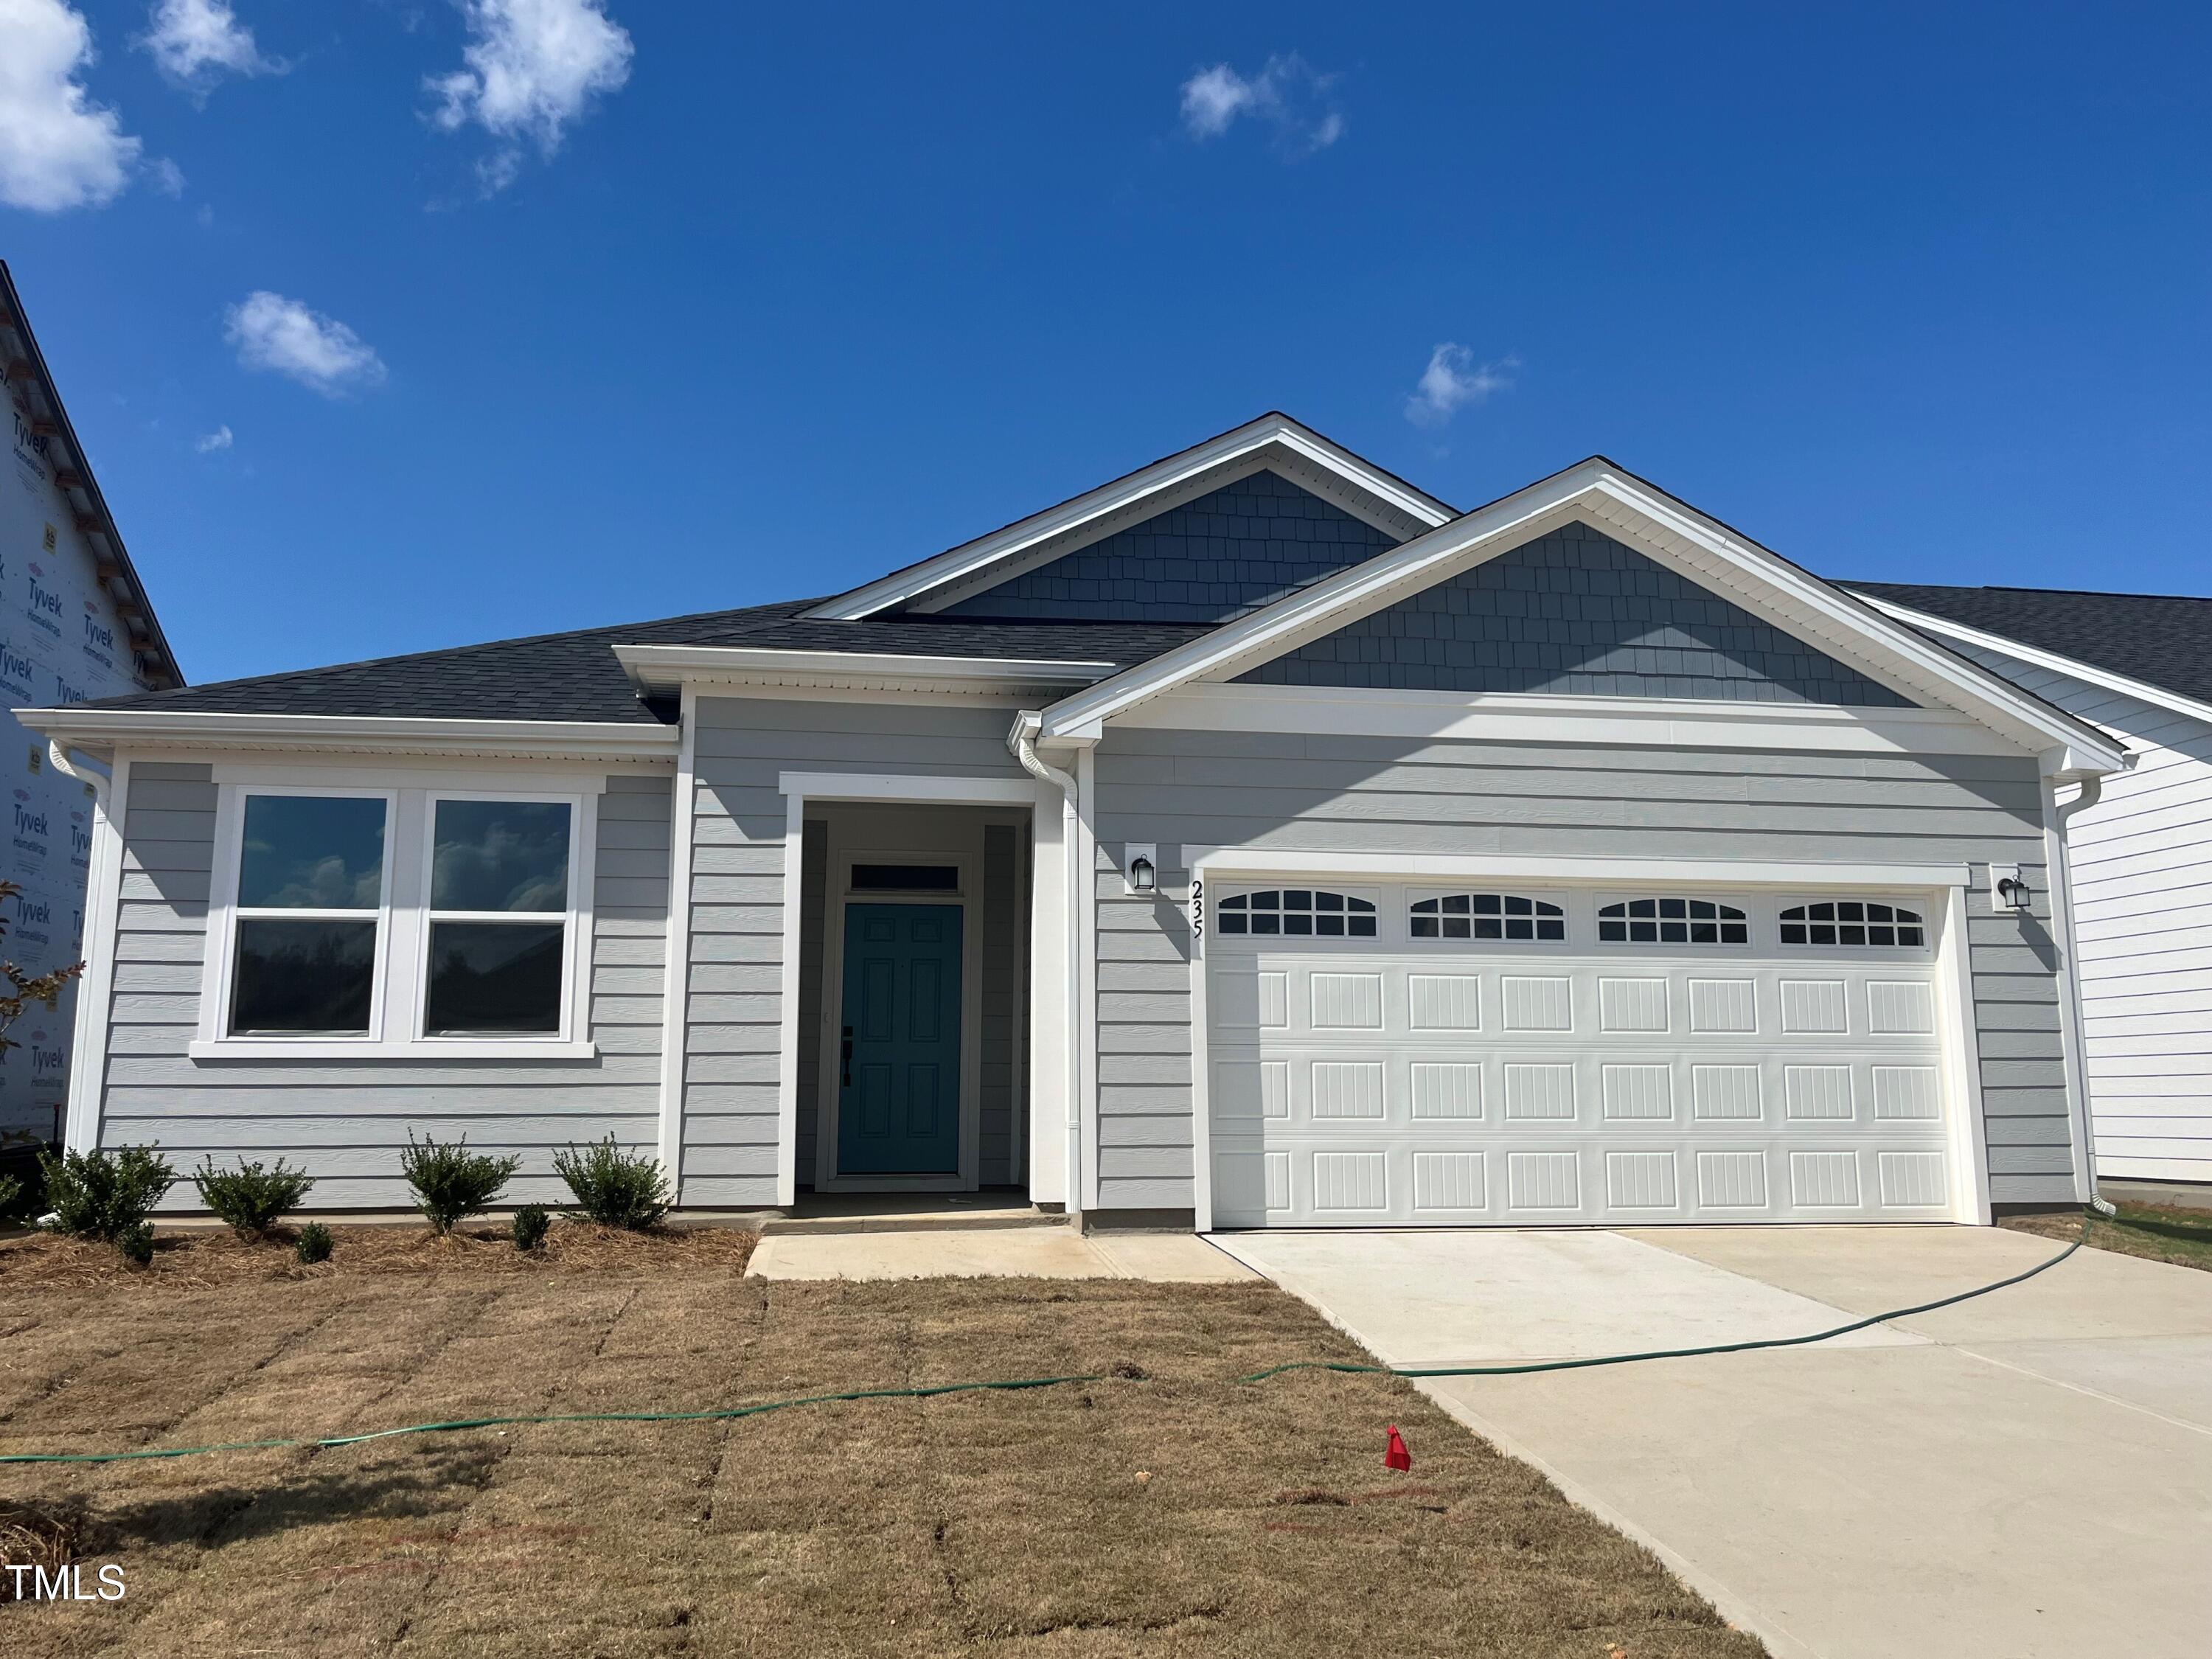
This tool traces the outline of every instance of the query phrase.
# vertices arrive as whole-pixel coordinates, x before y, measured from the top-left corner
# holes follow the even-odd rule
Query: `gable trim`
[[[1756,614],[1775,617],[1789,631],[1899,690],[1950,704],[2036,752],[2057,745],[2069,769],[2118,770],[2124,755],[2103,732],[1904,628],[1856,598],[1832,588],[1599,457],[1593,458],[1075,695],[1043,711],[1042,734],[1047,739],[1097,736],[1104,723],[1189,680],[1223,680],[1578,518],[1724,593],[1732,588]]]
[[[947,604],[971,590],[938,598],[939,590],[1004,565],[1008,576],[1045,559],[1073,551],[1078,544],[1113,532],[1276,462],[1291,482],[1308,488],[1394,534],[1413,537],[1452,520],[1455,510],[1281,414],[1272,413],[1004,527],[830,600],[804,613],[809,619],[860,620],[900,605],[925,609],[924,598]],[[1342,491],[1326,488],[1332,478]]]
[[[623,645],[612,647],[614,655],[641,694],[675,690],[685,685],[725,685],[970,693],[1051,691],[1095,683],[1115,672],[1112,662],[959,657],[762,647]]]
[[[2212,705],[2112,671],[2002,635],[1982,630],[1849,588],[1856,598],[1897,621],[2074,678],[2123,694],[2212,725]]]

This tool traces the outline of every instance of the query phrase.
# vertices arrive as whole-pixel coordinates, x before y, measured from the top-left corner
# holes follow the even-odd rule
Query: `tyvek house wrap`
[[[0,872],[24,890],[6,906],[7,933],[0,951],[32,974],[80,959],[94,804],[88,787],[57,771],[46,758],[45,742],[4,712],[7,708],[70,703],[149,689],[134,666],[126,630],[97,577],[94,555],[75,526],[76,512],[56,482],[48,439],[35,434],[11,392],[5,407],[7,459],[0,464],[0,784],[7,817]],[[9,1033],[21,1046],[0,1055],[0,1145],[56,1134],[67,1088],[76,988],[72,985],[55,1011],[33,1006]]]

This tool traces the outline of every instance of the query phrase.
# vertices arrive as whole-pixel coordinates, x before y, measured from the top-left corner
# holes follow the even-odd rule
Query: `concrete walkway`
[[[1420,1386],[1481,1435],[1547,1471],[1571,1497],[1646,1543],[1781,1659],[1852,1659],[1942,1654],[2182,1656],[2203,1651],[2212,1620],[2212,1274],[2091,1250],[2024,1286],[1815,1346],[1518,1376],[1433,1380]],[[1598,1232],[1237,1236],[1223,1243],[1382,1352],[1472,1364],[1796,1334],[1944,1295],[2022,1270],[2061,1247],[2017,1233],[1965,1228],[1743,1228]]]
[[[769,1279],[884,1279],[933,1277],[1017,1276],[1060,1279],[1124,1278],[1166,1282],[1218,1283],[1256,1280],[1257,1273],[1194,1235],[1129,1233],[1085,1236],[1066,1225],[823,1233],[771,1231],[763,1238],[751,1257],[748,1273]]]

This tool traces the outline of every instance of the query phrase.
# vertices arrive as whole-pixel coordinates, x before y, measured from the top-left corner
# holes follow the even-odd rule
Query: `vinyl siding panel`
[[[590,1034],[600,1050],[593,1060],[417,1062],[301,1060],[194,1062],[187,1052],[197,1030],[213,857],[217,789],[205,764],[138,762],[131,768],[125,829],[124,872],[100,1123],[102,1145],[159,1143],[181,1170],[211,1154],[217,1162],[283,1157],[317,1177],[316,1208],[406,1207],[397,1152],[412,1130],[525,1158],[507,1196],[516,1201],[567,1201],[567,1189],[550,1171],[553,1152],[612,1132],[623,1143],[651,1147],[656,1136],[672,787],[665,776],[615,775],[599,797],[594,878]],[[187,1182],[171,1192],[167,1209],[191,1208],[198,1196]]]
[[[2044,856],[2038,768],[2029,757],[1858,755],[1395,739],[1337,735],[1110,728],[1096,757],[1100,1203],[1109,1207],[1189,1207],[1194,1202],[1187,847],[1199,845],[1310,852],[1776,859],[1866,862],[2020,862],[2037,881]],[[1990,1123],[1995,1201],[2037,1201],[2071,1184],[2072,1152],[2047,907],[2031,916],[1996,915],[1982,891],[1969,894],[1968,942]],[[1118,873],[1122,845],[1132,841],[1160,844],[1163,894],[1146,900],[1127,896]]]
[[[1960,647],[1979,662],[2125,741],[2138,756],[2133,769],[2105,779],[2100,800],[2069,821],[2069,842],[2083,1018],[2083,1044],[2100,1174],[2118,1177],[2212,1182],[2212,724],[1992,651]]]
[[[784,937],[783,908],[786,805],[778,775],[784,771],[854,770],[878,774],[1025,778],[1004,747],[1012,708],[916,703],[708,697],[696,703],[691,909],[683,1163],[685,1204],[707,1206],[766,1205],[775,1202]],[[802,1160],[799,1179],[811,1182],[812,1165]]]

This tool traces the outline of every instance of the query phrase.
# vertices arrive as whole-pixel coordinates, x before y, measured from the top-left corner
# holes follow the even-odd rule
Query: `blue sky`
[[[2197,504],[2208,446],[2207,15],[2202,9],[1879,6],[775,8],[600,0],[0,0],[0,243],[185,671],[195,681],[842,589],[1277,406],[1463,507],[1601,451],[1824,574],[1895,580],[2212,592]]]

